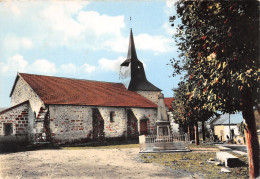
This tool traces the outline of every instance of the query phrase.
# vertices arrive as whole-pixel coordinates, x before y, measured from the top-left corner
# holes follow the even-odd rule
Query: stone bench
[[[219,150],[222,151],[232,151],[232,149],[219,145],[218,146]]]
[[[244,164],[243,163],[240,159],[239,161],[239,158],[227,152],[216,152],[216,156],[217,160],[221,161],[221,162],[225,163],[225,166],[228,167],[238,167]]]

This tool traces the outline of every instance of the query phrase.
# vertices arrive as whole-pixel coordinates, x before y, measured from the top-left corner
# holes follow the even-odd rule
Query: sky
[[[175,15],[173,2],[165,1],[98,1],[94,2],[90,1],[29,1],[19,2],[15,1],[7,2],[2,1],[0,4],[0,107],[10,107],[11,105],[9,96],[16,77],[18,72],[25,73],[72,78],[112,82],[123,82],[119,77],[120,65],[126,58],[129,40],[130,29],[132,27],[138,59],[144,63],[145,70],[147,79],[156,86],[163,90],[165,97],[173,97],[172,87],[177,87],[180,78],[171,76],[173,70],[171,66],[167,65],[172,58],[177,58],[177,48],[172,37],[176,31],[170,25],[169,20],[169,16]]]

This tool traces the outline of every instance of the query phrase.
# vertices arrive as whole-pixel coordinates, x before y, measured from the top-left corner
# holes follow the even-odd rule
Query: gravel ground
[[[121,178],[143,179],[152,178],[193,178],[189,175],[184,173],[174,173],[165,167],[151,163],[144,163],[138,158],[139,152],[139,148],[127,148],[123,149],[98,149],[62,150],[44,150],[20,152],[5,154],[0,154],[0,179],[19,179],[28,178],[32,179],[53,178],[73,178],[93,178],[97,179],[114,178],[112,179]]]

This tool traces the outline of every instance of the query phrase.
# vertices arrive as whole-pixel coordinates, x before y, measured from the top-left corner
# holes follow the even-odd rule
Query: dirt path
[[[19,179],[24,178],[56,178],[93,178],[102,179],[111,178],[115,179],[120,178],[136,178],[140,179],[153,178],[186,178],[181,176],[178,176],[165,168],[161,166],[150,163],[141,163],[136,160],[139,150],[138,148],[129,148],[125,149],[94,149],[72,150],[45,150],[21,152],[8,154],[0,154],[0,177],[4,179],[11,179],[15,178]]]

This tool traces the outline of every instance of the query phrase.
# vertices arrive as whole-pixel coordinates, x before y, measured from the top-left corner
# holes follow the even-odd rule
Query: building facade
[[[63,143],[84,142],[90,140],[101,140],[105,138],[122,138],[135,139],[141,134],[156,133],[155,125],[157,113],[157,108],[158,96],[162,91],[149,82],[146,78],[142,62],[138,60],[136,53],[132,31],[131,29],[130,35],[129,46],[127,58],[121,65],[130,68],[131,74],[131,80],[127,88],[121,83],[115,83],[66,78],[20,73],[18,73],[10,95],[12,107],[0,112],[0,141],[13,141],[44,142]]]

